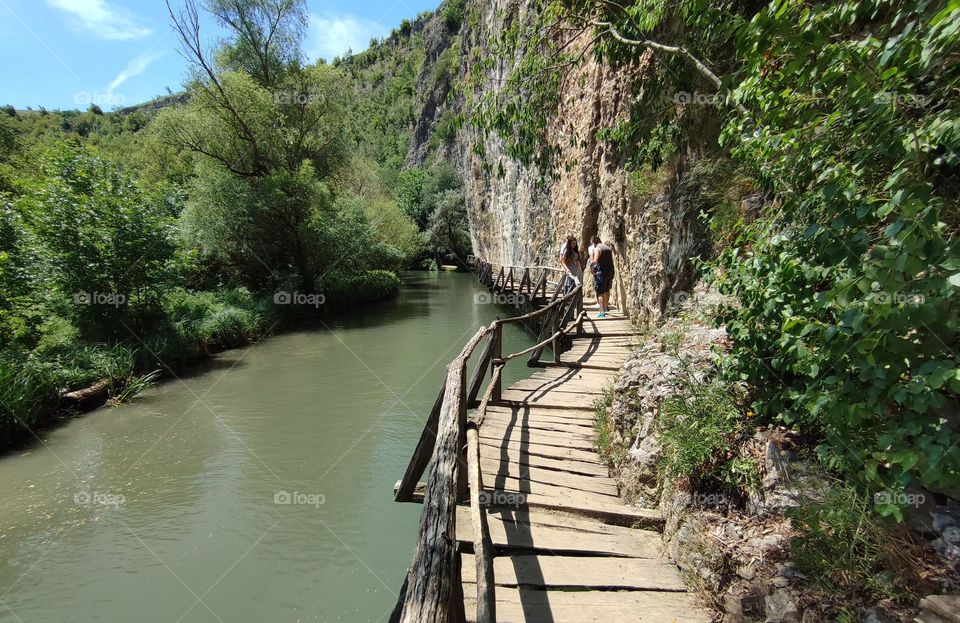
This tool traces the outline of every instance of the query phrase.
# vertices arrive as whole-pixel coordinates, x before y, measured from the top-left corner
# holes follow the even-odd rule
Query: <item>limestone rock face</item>
[[[641,322],[656,322],[677,293],[690,290],[694,274],[688,259],[705,249],[705,237],[696,218],[703,202],[696,187],[680,175],[672,175],[650,196],[639,200],[629,191],[628,153],[597,135],[600,130],[624,121],[642,83],[643,68],[653,63],[651,54],[634,64],[615,66],[597,60],[588,50],[582,63],[564,83],[562,99],[549,127],[550,143],[563,146],[555,167],[563,173],[556,177],[511,158],[500,135],[483,136],[467,122],[451,143],[436,148],[438,155],[454,164],[463,177],[474,253],[504,264],[557,266],[560,245],[564,236],[576,235],[585,249],[589,237],[598,233],[618,254],[614,298]],[[536,3],[531,0],[468,0],[466,13],[471,16],[460,29],[459,85],[466,85],[474,68],[483,67],[483,79],[470,85],[475,97],[498,91],[520,59],[505,57],[491,49],[491,45],[511,23],[532,24],[536,18]],[[427,56],[418,84],[421,89],[421,112],[414,125],[414,141],[406,164],[419,166],[426,163],[431,133],[441,116],[453,112],[468,116],[466,97],[450,97],[450,85],[430,83],[431,64],[451,43],[439,32],[436,17],[424,27]],[[686,149],[682,157],[691,161],[696,158],[696,150]]]

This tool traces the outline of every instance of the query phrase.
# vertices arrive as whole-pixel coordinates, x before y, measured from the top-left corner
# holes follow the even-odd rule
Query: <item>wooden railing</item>
[[[422,495],[423,507],[414,557],[391,618],[392,622],[417,623],[423,622],[456,623],[465,620],[460,561],[456,535],[456,510],[458,504],[468,503],[476,564],[477,608],[475,620],[483,623],[496,621],[493,564],[494,552],[487,525],[486,510],[480,500],[483,485],[479,459],[479,431],[488,407],[502,402],[502,373],[507,362],[529,354],[528,365],[535,365],[546,347],[551,346],[558,362],[566,336],[572,332],[583,334],[582,285],[568,284],[560,270],[539,267],[525,268],[496,265],[472,256],[468,260],[478,277],[489,287],[516,292],[522,290],[535,302],[538,291],[546,299],[547,274],[560,272],[550,302],[524,315],[495,321],[479,329],[447,368],[445,380],[403,477],[395,487],[395,500],[401,502],[414,501],[421,486],[418,481],[432,461],[433,468]],[[502,355],[504,325],[542,320],[542,327],[536,345],[506,356]],[[468,362],[482,344],[476,367],[468,379]],[[488,374],[489,378],[482,396],[477,400]],[[517,272],[521,275],[519,287],[514,284]],[[529,277],[538,274],[536,283]]]

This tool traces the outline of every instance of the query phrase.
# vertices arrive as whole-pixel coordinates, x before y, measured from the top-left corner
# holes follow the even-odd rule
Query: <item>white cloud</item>
[[[121,71],[118,74],[108,86],[106,91],[109,96],[113,96],[116,89],[122,85],[128,80],[144,73],[149,66],[163,55],[163,52],[147,52],[130,60],[126,67]]]
[[[90,32],[98,38],[109,40],[129,40],[141,38],[150,35],[153,30],[139,24],[136,17],[125,9],[110,4],[105,0],[47,0],[48,4],[70,14],[74,26]]]
[[[389,32],[387,28],[377,22],[350,15],[330,15],[326,16],[310,15],[310,29],[306,47],[307,55],[314,59],[322,57],[330,61],[337,56],[341,56],[350,49],[355,53],[366,50],[372,37],[383,37]]]

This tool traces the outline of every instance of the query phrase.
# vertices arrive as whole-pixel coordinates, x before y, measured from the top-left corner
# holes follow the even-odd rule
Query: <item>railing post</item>
[[[577,298],[578,300],[578,310],[577,333],[578,337],[584,335],[583,325],[584,321],[583,308],[583,290],[581,285],[580,293]]]
[[[552,316],[552,329],[551,333],[555,335],[559,331],[562,321],[562,317],[560,313],[560,309],[563,305],[562,303],[557,306],[557,313]],[[552,344],[554,359],[554,363],[560,363],[561,351],[561,336],[555,336]]]
[[[457,492],[457,499],[462,502],[468,499],[468,471],[466,449],[467,441],[466,437],[467,417],[467,387],[465,382],[461,382],[457,399],[458,445]],[[461,379],[466,380],[467,368],[465,359],[460,371]]]
[[[495,367],[500,361],[502,357],[502,324],[497,322],[492,336],[491,351],[491,382],[494,383],[493,390],[491,394],[491,400],[498,403],[502,398],[502,384],[501,375],[493,374]]]

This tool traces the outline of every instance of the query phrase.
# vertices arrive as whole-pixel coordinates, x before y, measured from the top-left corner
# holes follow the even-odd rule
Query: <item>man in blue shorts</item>
[[[613,250],[597,238],[590,260],[594,278],[594,284],[598,302],[599,310],[598,318],[605,318],[609,305],[609,298],[614,276]]]

